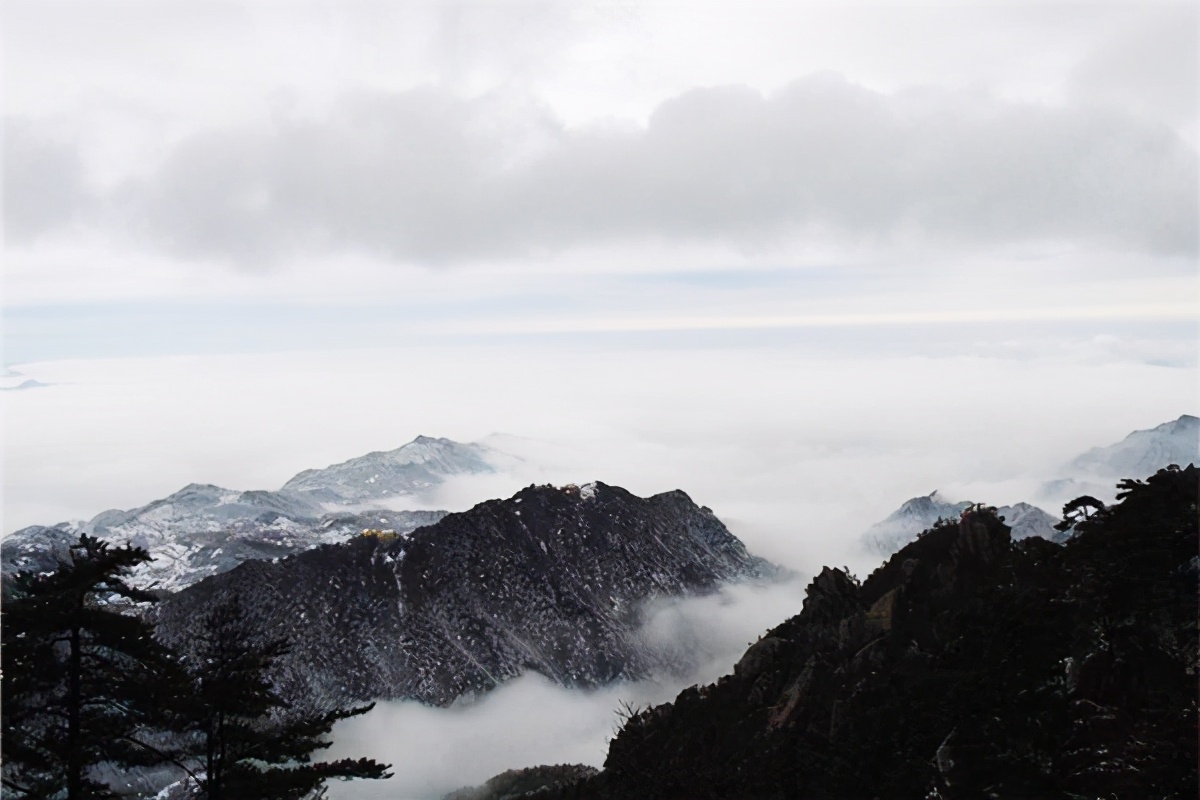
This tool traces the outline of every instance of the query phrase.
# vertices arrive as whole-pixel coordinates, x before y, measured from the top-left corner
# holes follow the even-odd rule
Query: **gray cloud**
[[[1082,100],[1130,109],[1176,123],[1185,123],[1196,119],[1200,69],[1197,30],[1200,25],[1200,6],[1191,3],[1153,7],[1154,13],[1138,19],[1115,31],[1076,67],[1070,78],[1071,88]]]
[[[89,200],[84,184],[82,160],[73,144],[38,130],[36,125],[27,119],[7,118],[4,125],[3,142],[3,209],[5,236],[13,241],[21,242],[33,239],[50,230],[70,225],[88,208]]]
[[[1169,128],[1132,115],[1102,108],[1040,105],[931,89],[887,95],[854,85],[830,73],[802,79],[769,96],[738,86],[696,89],[660,104],[644,127],[564,128],[543,107],[497,93],[466,101],[434,88],[398,93],[360,93],[343,99],[326,121],[278,119],[267,129],[212,131],[185,139],[149,179],[129,183],[104,201],[126,229],[180,255],[224,258],[248,266],[307,250],[352,250],[425,263],[448,263],[486,257],[522,257],[571,247],[653,239],[669,242],[728,241],[753,251],[814,230],[840,241],[886,244],[898,238],[971,247],[1043,240],[1153,253],[1192,254],[1197,244],[1197,153]],[[18,215],[48,205],[42,186],[53,185],[64,160],[43,159],[25,164],[28,176],[5,185],[22,226],[34,224]]]

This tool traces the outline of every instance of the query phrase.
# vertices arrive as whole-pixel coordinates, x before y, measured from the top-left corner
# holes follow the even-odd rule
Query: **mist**
[[[33,379],[50,385],[4,393],[4,533],[30,524],[89,518],[105,508],[135,508],[196,481],[237,489],[276,489],[297,472],[403,444],[420,434],[483,442],[503,454],[498,473],[449,482],[411,505],[457,511],[534,483],[564,484],[600,480],[643,496],[679,488],[716,513],[755,553],[807,575],[830,563],[868,569],[852,547],[859,533],[910,497],[937,489],[998,505],[1032,498],[1033,490],[1081,451],[1197,409],[1195,364],[1170,360],[1179,339],[1153,336],[1137,351],[1095,336],[1043,338],[1039,357],[971,335],[976,331],[944,325],[931,333],[958,345],[947,353],[920,342],[900,352],[887,352],[890,329],[831,350],[832,331],[814,338],[718,346],[702,337],[634,343],[622,338],[392,349],[61,361],[20,365],[10,384]]]
[[[447,709],[430,708],[414,702],[384,702],[364,716],[339,723],[333,732],[335,744],[322,758],[368,757],[393,765],[393,779],[330,784],[330,800],[426,800],[464,786],[477,785],[505,770],[545,764],[578,763],[602,767],[610,738],[619,727],[621,703],[639,707],[670,701],[687,685],[711,683],[730,670],[746,647],[769,629],[800,610],[805,582],[795,575],[789,580],[767,586],[733,585],[705,597],[653,601],[645,610],[641,634],[654,648],[683,667],[678,674],[650,681],[628,682],[590,691],[565,689],[536,674],[526,674],[473,701],[459,703]]]

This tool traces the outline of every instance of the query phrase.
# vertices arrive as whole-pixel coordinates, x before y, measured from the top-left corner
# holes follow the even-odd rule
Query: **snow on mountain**
[[[142,587],[174,592],[203,578],[226,571],[249,559],[274,559],[330,543],[344,541],[367,528],[391,529],[400,534],[437,521],[446,513],[439,511],[320,512],[317,508],[273,492],[237,492],[210,485],[192,484],[168,497],[130,511],[108,510],[83,524],[61,523],[53,527],[33,526],[17,531],[0,542],[0,557],[5,575],[22,570],[46,571],[54,568],[59,560],[67,558],[67,549],[83,532],[120,544],[129,543],[147,550],[155,560],[138,566],[133,575]]]
[[[939,519],[957,518],[971,503],[965,502],[952,502],[935,491],[928,495],[916,497],[906,501],[895,511],[883,520],[872,525],[863,535],[862,540],[869,548],[879,552],[890,553],[915,538],[917,534],[929,528]]]
[[[1108,503],[1115,498],[1115,484],[1122,478],[1144,479],[1171,464],[1183,466],[1200,462],[1200,418],[1187,414],[1148,430],[1135,431],[1116,444],[1091,449],[1069,462],[1065,468],[1069,476],[1044,483],[1038,492],[1039,499],[1055,505],[1085,494],[1092,495]],[[869,549],[886,554],[894,552],[931,526],[940,518],[957,518],[971,503],[951,501],[934,491],[929,495],[911,499],[886,518],[872,526],[862,535],[862,542]],[[1058,519],[1037,506],[1022,502],[996,509],[1012,529],[1012,539],[1017,540],[1036,535],[1054,541],[1061,541],[1069,535],[1053,529]]]
[[[531,669],[564,686],[587,687],[664,672],[663,652],[638,636],[641,604],[649,599],[712,591],[725,581],[776,576],[778,569],[751,554],[708,509],[698,507],[680,490],[642,499],[618,487],[594,483],[587,494],[578,487],[531,486],[506,500],[491,500],[401,537],[360,536],[347,543],[320,547],[277,562],[254,561],[194,585],[164,600],[153,612],[162,638],[186,649],[212,605],[235,595],[241,598],[256,638],[288,637],[293,647],[273,678],[288,700],[323,709],[365,699],[408,698],[442,706],[488,690]]]
[[[82,532],[121,544],[130,543],[148,550],[155,561],[141,565],[133,576],[144,584],[165,591],[176,591],[203,578],[226,571],[249,559],[271,559],[291,555],[320,545],[341,542],[369,527],[405,533],[438,520],[447,512],[370,510],[371,503],[421,493],[453,476],[493,471],[487,460],[489,448],[422,436],[396,450],[373,453],[322,469],[300,472],[279,491],[239,491],[206,484],[191,484],[169,496],[135,509],[103,511],[87,522],[27,527],[4,538],[0,545],[0,560],[5,575],[28,569],[43,571],[53,569]]]
[[[918,534],[930,528],[940,519],[956,519],[973,504],[968,501],[953,501],[935,491],[928,495],[910,499],[888,517],[872,526],[862,535],[862,542],[868,549],[885,554],[893,553],[916,538]],[[1052,528],[1057,520],[1047,512],[1035,506],[1023,502],[997,508],[997,512],[1011,529],[1014,541],[1036,535],[1054,541],[1060,541],[1064,535]]]
[[[1107,446],[1093,448],[1071,460],[1063,468],[1064,476],[1045,482],[1038,491],[1038,500],[1057,506],[1082,495],[1090,495],[1107,503],[1115,501],[1116,485],[1123,478],[1143,479],[1172,464],[1184,467],[1193,463],[1200,463],[1200,418],[1185,414],[1174,420],[1147,430],[1134,431],[1119,442]]]
[[[293,477],[281,488],[281,494],[316,503],[351,505],[422,493],[438,485],[450,476],[493,472],[494,468],[488,459],[490,451],[479,444],[463,444],[446,439],[418,436],[414,441],[394,450],[375,452],[321,469],[306,470]]]
[[[1200,418],[1184,414],[1177,419],[1146,430],[1133,431],[1121,441],[1111,445],[1091,449],[1072,460],[1066,468],[1071,472],[1119,479],[1124,478],[1144,479],[1170,464],[1182,466],[1200,462]]]
[[[1039,507],[1023,502],[1019,502],[1012,505],[1001,506],[997,510],[998,514],[1012,530],[1012,540],[1019,540],[1034,536],[1057,542],[1063,541],[1067,536],[1053,528],[1058,519]]]

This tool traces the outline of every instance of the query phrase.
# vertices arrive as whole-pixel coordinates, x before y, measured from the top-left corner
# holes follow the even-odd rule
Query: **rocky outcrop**
[[[1200,472],[1191,467],[1160,472],[1144,483],[1125,482],[1121,502],[1083,523],[1065,546],[1034,538],[1015,543],[993,508],[973,507],[928,531],[895,555],[860,585],[840,570],[825,569],[811,584],[802,612],[769,632],[749,649],[730,674],[710,686],[688,688],[673,701],[632,717],[612,742],[602,774],[538,796],[593,798],[943,798],[1195,797],[1196,791],[1196,704],[1197,488]]]
[[[186,651],[209,607],[237,594],[250,615],[247,634],[264,639],[287,637],[293,645],[275,677],[286,697],[307,707],[328,708],[366,699],[408,698],[439,706],[486,690],[532,669],[564,686],[590,687],[672,668],[638,635],[641,605],[650,598],[708,592],[727,581],[770,576],[775,568],[750,554],[708,509],[698,507],[681,491],[645,498],[599,483],[582,487],[529,487],[507,500],[492,500],[395,539],[366,536],[345,544],[325,546],[276,562],[254,561],[194,585],[161,603],[155,612],[160,638]]]

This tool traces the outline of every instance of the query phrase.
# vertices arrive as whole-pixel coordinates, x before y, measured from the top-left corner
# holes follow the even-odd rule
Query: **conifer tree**
[[[138,616],[120,611],[155,598],[124,581],[131,568],[151,558],[145,550],[130,546],[115,548],[96,538],[84,535],[69,550],[69,560],[49,574],[19,573],[14,579],[0,615],[0,637],[3,641],[3,783],[6,796],[79,800],[112,796],[110,790],[91,776],[91,768],[104,762],[120,767],[156,763],[167,756],[142,742],[138,733],[158,721],[170,676],[176,673],[169,652],[153,639],[150,627]]]
[[[289,650],[285,639],[255,642],[238,597],[217,606],[207,617],[194,652],[180,659],[191,677],[191,691],[179,711],[189,720],[192,739],[195,782],[208,800],[294,800],[311,795],[331,778],[390,778],[389,767],[367,759],[312,762],[311,753],[332,745],[326,737],[337,721],[368,712],[374,704],[309,716],[293,711],[272,687],[269,673],[273,662]]]

